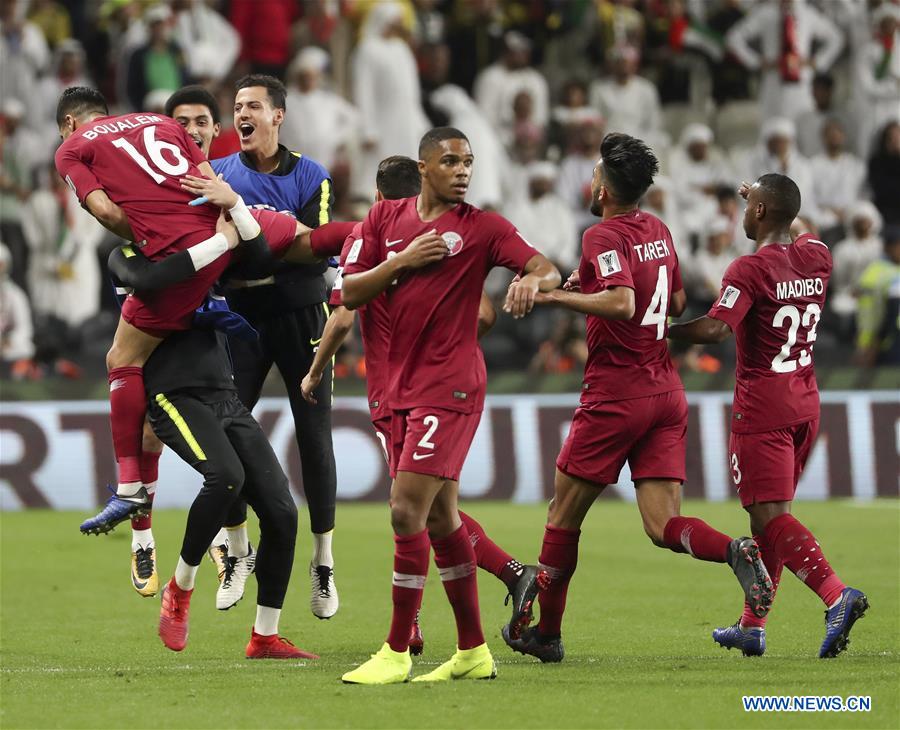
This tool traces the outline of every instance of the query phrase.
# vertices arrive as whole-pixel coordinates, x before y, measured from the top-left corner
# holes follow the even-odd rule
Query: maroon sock
[[[699,518],[679,516],[669,519],[664,528],[664,540],[667,547],[674,552],[690,554],[694,558],[706,561],[723,563],[727,561],[727,551],[732,538],[716,530]]]
[[[784,563],[777,556],[766,538],[765,531],[762,535],[753,535],[760,549],[761,558],[772,580],[773,586],[773,600],[778,588]],[[755,616],[750,606],[745,601],[743,613],[740,620],[740,625],[745,628],[752,627],[764,628],[768,617],[761,618]]]
[[[144,388],[142,367],[122,367],[110,369],[108,378],[110,389],[110,421],[115,455],[119,469],[118,483],[141,483],[140,465],[142,433],[147,404]]]
[[[770,521],[765,527],[766,539],[777,558],[802,581],[822,599],[826,606],[831,606],[837,601],[846,586],[835,574],[814,536],[806,527],[790,514],[782,514]]]
[[[548,524],[545,528],[545,533],[539,560],[540,568],[546,571],[551,578],[549,587],[539,593],[540,615],[539,630],[544,636],[555,637],[560,636],[562,619],[565,607],[568,585],[577,565],[578,543],[581,530],[570,530],[554,527]]]
[[[457,645],[459,650],[471,649],[485,643],[481,625],[479,610],[476,573],[476,556],[465,525],[461,525],[458,529],[445,538],[431,540],[435,555],[435,561],[445,590],[454,612],[458,635]]]
[[[395,547],[392,595],[393,609],[390,631],[386,640],[394,651],[405,652],[408,648],[413,622],[420,604],[427,574],[429,561],[430,543],[426,530],[407,536],[394,535]]]
[[[466,528],[475,553],[478,566],[497,577],[512,591],[522,573],[524,566],[507,553],[489,538],[480,524],[470,516],[460,510],[459,515]]]

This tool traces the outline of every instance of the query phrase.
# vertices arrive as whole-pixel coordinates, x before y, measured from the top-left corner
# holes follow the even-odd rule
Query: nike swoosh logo
[[[433,453],[429,454],[419,454],[414,452],[412,456],[413,460],[417,461],[432,457],[434,455]]]
[[[319,339],[310,339],[309,341],[312,346],[318,345],[322,340],[321,336]]]
[[[148,582],[149,581],[146,581],[142,583],[140,582],[132,575],[133,585],[134,583],[135,588],[141,590],[145,588]]]
[[[473,671],[481,666],[481,663],[471,667],[467,670],[465,672],[459,673],[451,671],[451,677],[454,679],[459,679],[463,678],[469,674]]]
[[[398,244],[403,242],[404,239],[397,239],[392,241],[387,239],[385,243],[386,247],[391,247]]]

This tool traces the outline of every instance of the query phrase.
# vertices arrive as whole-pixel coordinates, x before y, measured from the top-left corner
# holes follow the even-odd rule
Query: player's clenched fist
[[[531,311],[535,303],[535,299],[539,289],[538,283],[532,276],[526,276],[523,278],[516,277],[509,287],[504,305],[504,311],[511,314],[515,318],[520,318]]]
[[[405,250],[398,254],[398,258],[404,267],[411,269],[418,269],[442,260],[448,253],[448,248],[442,237],[433,229],[415,238]]]
[[[580,292],[580,271],[576,269],[571,272],[571,273],[562,288],[567,291]]]

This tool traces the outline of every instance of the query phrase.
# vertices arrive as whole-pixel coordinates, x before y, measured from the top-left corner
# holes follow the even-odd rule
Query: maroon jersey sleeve
[[[741,257],[736,260],[728,267],[723,278],[720,297],[709,311],[707,316],[725,322],[734,331],[747,314],[754,302],[755,297],[756,281],[755,271],[749,262],[749,257]]]
[[[501,216],[487,212],[479,222],[479,227],[483,226],[490,235],[489,247],[492,266],[502,266],[522,274],[528,261],[539,252],[527,241],[511,223]]]
[[[85,163],[81,156],[88,152],[81,137],[71,137],[56,150],[55,159],[56,168],[59,174],[73,191],[82,205],[89,193],[95,190],[103,189],[102,185],[94,174]]]
[[[377,205],[371,209],[362,223],[361,236],[355,238],[345,257],[342,250],[343,272],[344,276],[366,271],[376,267],[382,260],[380,240],[380,212],[381,206]]]
[[[343,305],[342,296],[342,284],[344,268],[346,264],[347,258],[356,240],[359,240],[361,233],[361,223],[358,223],[353,229],[352,233],[345,239],[340,255],[337,273],[333,286],[329,301],[330,306],[335,307]]]
[[[594,226],[585,232],[583,239],[583,258],[592,268],[598,285],[595,291],[602,291],[608,288],[619,286],[626,286],[634,290],[635,286],[629,264],[629,254],[626,243],[617,232],[606,230],[604,226]]]

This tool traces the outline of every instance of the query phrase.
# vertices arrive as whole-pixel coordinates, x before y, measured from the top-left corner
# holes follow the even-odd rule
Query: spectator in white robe
[[[815,107],[801,114],[796,118],[797,144],[800,153],[809,158],[821,153],[824,149],[822,137],[822,129],[826,121],[833,119],[840,121],[850,140],[855,140],[855,124],[852,114],[847,110],[839,106],[834,99],[834,78],[829,74],[817,74],[813,80],[812,91]]]
[[[361,40],[353,55],[353,100],[361,116],[363,128],[361,139],[362,149],[359,162],[354,171],[353,192],[369,198],[379,162],[386,157],[393,155],[405,155],[417,159],[418,143],[430,125],[422,108],[419,76],[415,58],[408,44],[403,37],[403,10],[398,3],[387,0],[375,4],[366,17],[361,36]]]
[[[857,114],[858,137],[856,141],[856,150],[866,159],[875,145],[875,135],[890,121],[900,119],[900,6],[890,3],[884,3],[872,13],[873,34],[857,53],[853,101]]]
[[[593,82],[590,87],[589,98],[591,106],[599,111],[606,120],[607,132],[622,132],[641,139],[654,148],[667,145],[669,141],[668,136],[663,130],[659,96],[655,85],[645,78],[637,74],[640,62],[640,52],[634,46],[622,45],[611,50],[612,66],[612,77]]]
[[[546,79],[531,63],[532,43],[527,37],[516,31],[509,31],[504,36],[504,53],[500,60],[482,70],[475,80],[473,94],[477,104],[489,121],[507,142],[512,140],[515,121],[514,102],[519,94],[524,93],[532,98],[532,122],[545,131],[549,120],[549,91]]]
[[[329,64],[329,54],[321,48],[309,46],[298,53],[288,69],[287,112],[280,133],[281,141],[289,148],[297,151],[315,160],[331,171],[339,157],[343,160],[349,159],[351,150],[357,145],[360,128],[360,117],[356,108],[340,95],[324,87],[325,73]]]
[[[237,31],[226,18],[202,0],[171,0],[171,5],[174,15],[173,37],[183,51],[189,76],[197,82],[222,82],[233,68],[241,49],[241,39]]]
[[[47,139],[56,139],[59,133],[56,121],[56,108],[60,97],[65,89],[74,86],[93,86],[92,82],[84,72],[85,53],[83,47],[77,40],[69,39],[60,43],[55,50],[52,72],[43,77],[31,93],[34,109],[32,124]]]
[[[33,340],[33,324],[29,300],[24,291],[10,279],[11,255],[9,249],[0,242],[0,361],[11,363],[32,359],[35,351]]]
[[[475,102],[460,86],[446,84],[433,91],[429,98],[432,106],[447,116],[449,125],[462,131],[468,137],[475,159],[473,173],[466,196],[467,202],[480,208],[499,209],[503,201],[503,177],[509,167],[509,159],[497,133]]]
[[[672,179],[663,175],[657,175],[653,183],[648,189],[640,203],[640,208],[662,220],[671,233],[681,265],[682,272],[693,256],[693,248],[691,239],[676,199],[675,185]]]
[[[717,217],[710,222],[698,251],[694,256],[690,266],[682,268],[683,274],[687,273],[693,298],[704,305],[710,304],[717,298],[720,291],[721,282],[727,268],[738,255],[730,246],[731,236],[731,224],[725,217]]]
[[[739,59],[748,70],[761,72],[759,99],[762,120],[784,115],[795,120],[801,113],[813,108],[811,85],[814,74],[827,72],[835,62],[844,45],[844,38],[840,29],[827,17],[805,0],[771,0],[752,3],[748,14],[729,30],[726,37],[726,48]]]
[[[847,210],[848,235],[833,247],[833,268],[829,291],[828,302],[835,314],[843,318],[853,318],[858,307],[858,298],[857,285],[862,274],[869,265],[880,258],[883,248],[883,242],[880,235],[882,224],[881,216],[871,202],[862,200],[851,205]]]
[[[716,208],[715,193],[717,187],[724,184],[736,184],[734,177],[720,150],[714,146],[714,136],[712,130],[704,124],[693,123],[686,126],[681,136],[678,147],[672,151],[669,162],[669,168],[677,178],[678,184],[673,191],[681,216],[691,233],[700,233],[702,222],[712,216]]]
[[[528,184],[528,199],[512,203],[504,209],[504,214],[517,228],[524,237],[554,263],[561,272],[569,272],[577,267],[581,254],[580,239],[577,232],[573,215],[569,207],[554,191],[558,170],[553,163],[545,161],[531,163],[527,168]]]
[[[833,243],[826,231],[839,228],[846,223],[846,207],[859,199],[866,176],[866,167],[863,161],[847,149],[847,135],[841,123],[835,118],[826,122],[822,130],[824,152],[810,159],[814,193],[819,211],[819,219],[815,221],[824,240],[829,243]]]
[[[600,147],[604,134],[604,120],[598,115],[584,119],[574,132],[572,149],[563,158],[560,163],[556,192],[569,207],[575,218],[577,228],[580,233],[596,222],[596,217],[590,213],[591,195],[591,182],[594,168],[600,158]]]
[[[22,99],[28,106],[31,114],[30,102],[38,79],[50,63],[50,51],[42,31],[34,24],[24,19],[25,5],[17,0],[7,0],[0,4],[0,100],[12,98]]]
[[[763,122],[759,144],[748,157],[747,168],[741,178],[751,183],[766,173],[778,173],[790,177],[797,185],[801,194],[801,204],[800,215],[814,221],[819,219],[819,213],[813,185],[813,178],[809,160],[801,155],[795,146],[796,130],[794,122],[785,117],[774,117]]]

